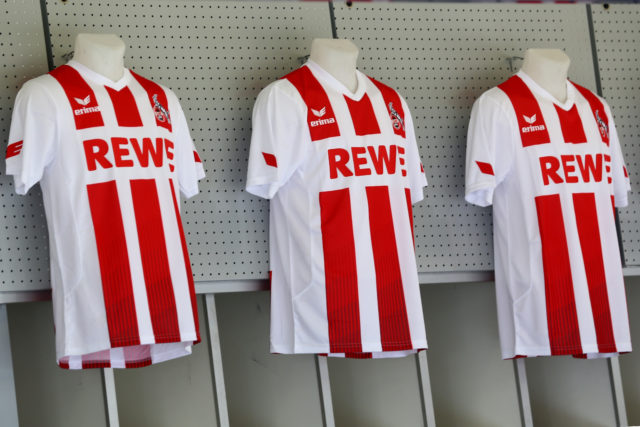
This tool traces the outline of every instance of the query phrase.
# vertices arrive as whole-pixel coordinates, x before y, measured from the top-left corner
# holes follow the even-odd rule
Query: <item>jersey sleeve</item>
[[[423,188],[428,185],[423,164],[421,160],[411,113],[406,103],[403,98],[402,102],[405,113],[405,129],[407,144],[407,153],[406,157],[407,165],[407,171],[410,183],[411,201],[414,204],[424,199],[424,193]]]
[[[615,124],[608,104],[605,108],[609,118],[609,133],[611,156],[611,169],[614,193],[614,201],[616,207],[626,207],[628,204],[628,192],[631,190],[629,173],[624,161],[620,143]]]
[[[202,161],[196,149],[191,137],[187,121],[183,111],[176,98],[176,106],[174,110],[177,114],[174,113],[175,135],[176,156],[177,172],[180,190],[187,199],[199,193],[198,181],[205,177],[205,173]]]
[[[465,198],[467,202],[480,206],[488,206],[492,204],[494,190],[502,181],[509,171],[513,160],[512,127],[510,118],[505,110],[498,101],[492,98],[485,93],[473,104],[467,137],[465,188]]]
[[[13,175],[16,194],[26,194],[31,187],[41,180],[46,168],[53,160],[56,154],[58,143],[55,102],[44,86],[32,81],[25,83],[18,93],[14,105],[8,143],[6,151],[6,175]]]
[[[306,125],[306,108],[302,100],[298,100],[277,85],[288,83],[284,81],[278,81],[268,86],[258,95],[254,107],[252,119],[252,132],[246,188],[247,192],[270,200],[287,181],[304,160],[309,150],[309,144],[303,143],[309,140],[308,129]]]

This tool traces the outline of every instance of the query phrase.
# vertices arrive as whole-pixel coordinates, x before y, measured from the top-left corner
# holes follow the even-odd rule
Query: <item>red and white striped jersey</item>
[[[256,99],[253,115],[253,129],[246,191],[270,199],[271,351],[275,353],[313,353],[362,358],[401,356],[427,347],[413,241],[412,204],[423,199],[423,187],[427,184],[420,160],[411,117],[406,103],[396,91],[358,72],[356,93],[352,93],[321,67],[309,60],[304,66],[265,88]]]
[[[469,125],[466,167],[466,201],[481,206],[493,205],[495,272],[499,327],[503,358],[546,355],[573,355],[579,357],[597,357],[631,350],[625,293],[615,221],[615,206],[626,206],[630,184],[611,112],[606,102],[585,88],[567,81],[567,100],[562,104],[524,73],[520,72],[503,83],[484,93],[474,104]]]
[[[198,181],[205,174],[189,133],[188,126],[176,95],[170,90],[127,70],[119,81],[113,82],[72,60],[47,74],[26,82],[18,93],[14,108],[6,158],[7,174],[13,175],[17,194],[24,194],[38,181],[41,185],[49,233],[53,302],[58,365],[64,368],[77,369],[93,367],[139,367],[189,354],[193,343],[199,341],[197,312],[191,268],[179,212],[179,189],[187,198],[198,193]]]

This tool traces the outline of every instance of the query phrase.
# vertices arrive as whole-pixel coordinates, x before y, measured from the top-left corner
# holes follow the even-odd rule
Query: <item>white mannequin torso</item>
[[[113,34],[95,34],[81,33],[76,36],[73,60],[85,66],[91,70],[106,77],[115,82],[119,80],[124,74],[124,61],[125,43],[117,36]]]
[[[548,92],[561,103],[565,102],[567,98],[567,76],[570,63],[570,59],[561,49],[527,49],[521,70],[525,73],[540,86]]]
[[[358,84],[356,69],[356,64],[359,51],[356,45],[347,39],[314,39],[311,46],[310,59],[317,64],[345,86],[350,92],[356,92]]]

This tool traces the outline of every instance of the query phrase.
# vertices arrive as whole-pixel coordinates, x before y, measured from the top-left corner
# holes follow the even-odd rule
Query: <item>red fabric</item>
[[[570,110],[566,111],[553,104],[558,115],[564,139],[565,143],[572,143],[576,144],[581,143],[586,143],[587,139],[584,131],[582,122],[575,103]]]
[[[180,333],[178,325],[178,318],[172,281],[169,267],[165,237],[155,179],[138,179],[130,181],[132,199],[136,222],[143,271],[146,288],[152,326],[156,343],[163,343],[180,341]]]
[[[169,182],[172,194],[173,203],[177,222],[179,230],[183,255],[188,283],[191,302],[194,321],[197,337],[195,344],[199,343],[201,340],[199,328],[199,318],[197,308],[197,301],[191,264],[189,257],[189,253],[181,218],[174,185],[173,181],[171,178]]]
[[[374,263],[375,267],[381,340],[383,351],[393,351],[411,349],[412,345],[407,314],[403,285],[398,256],[394,226],[389,195],[389,190],[387,186],[371,186],[366,188]]]
[[[23,141],[18,141],[7,146],[6,155],[6,159],[16,156],[20,154],[23,147]]]
[[[67,65],[63,65],[49,72],[50,75],[56,79],[61,86],[67,97],[74,116],[75,124],[77,130],[95,127],[100,127],[104,125],[95,94],[91,88],[78,72],[72,67]]]
[[[90,184],[87,187],[89,201],[96,241],[108,328],[112,347],[118,347],[140,344],[137,317],[132,284],[126,240],[117,189],[115,181],[109,181],[104,183]]]
[[[171,116],[169,109],[167,97],[163,88],[159,85],[133,72],[130,72],[136,80],[143,88],[147,93],[150,104],[155,116],[157,126],[163,127],[172,132]]]
[[[361,136],[372,134],[379,134],[380,130],[378,124],[371,102],[367,94],[364,94],[361,100],[356,101],[346,96],[344,98],[348,107],[356,135]]]
[[[580,337],[575,301],[569,255],[560,198],[558,194],[535,197],[542,248],[542,256],[544,273],[548,331],[551,351],[551,355],[559,355],[583,353]]]
[[[492,165],[489,163],[477,161],[476,162],[479,168],[482,173],[490,175],[494,175],[494,171]]]
[[[579,237],[586,273],[591,305],[595,326],[599,352],[606,353],[617,352],[616,348],[609,302],[600,234],[594,193],[574,193],[573,199]]]
[[[340,136],[340,132],[337,121],[327,94],[321,85],[314,76],[308,67],[304,66],[283,77],[293,84],[300,94],[307,107],[307,119],[311,140],[314,141]]]
[[[517,76],[514,76],[509,79],[498,86],[509,98],[515,111],[522,141],[523,147],[549,143],[550,139],[543,116],[538,103],[534,96],[521,78]],[[532,131],[531,126],[540,127]]]
[[[202,161],[197,152],[195,151],[192,153],[194,154],[194,158],[195,162],[200,163],[202,163]]]
[[[277,168],[277,160],[275,156],[275,155],[268,153],[262,152],[266,164],[269,166],[276,168]]]
[[[349,188],[339,190],[320,192],[319,196],[322,238],[324,258],[327,311],[329,331],[330,353],[358,353],[362,352],[356,259]]]
[[[405,194],[410,225],[411,229],[411,234],[413,241],[414,247],[414,251],[415,249],[415,244],[414,229],[413,216],[411,198],[411,192],[409,188],[405,188]]]
[[[589,90],[575,83],[571,82],[581,94],[588,102],[592,111],[594,119],[599,130],[602,142],[609,146],[609,120],[603,104],[599,98]]]
[[[400,97],[396,91],[388,86],[372,78],[369,79],[371,80],[381,93],[391,121],[393,130],[395,134],[401,136],[402,138],[406,138],[405,122],[405,112],[404,112]]]
[[[140,127],[143,125],[135,99],[129,88],[125,87],[119,91],[117,91],[109,87],[105,86],[105,88],[112,102],[117,120],[118,126],[123,127]]]

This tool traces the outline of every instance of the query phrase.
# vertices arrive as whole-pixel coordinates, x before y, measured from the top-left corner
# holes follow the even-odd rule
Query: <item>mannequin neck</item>
[[[75,42],[75,47],[73,59],[93,71],[105,77],[114,82],[119,80],[124,74],[124,60],[125,44],[118,36],[111,34],[90,34],[82,33],[77,35]]]
[[[560,102],[563,103],[567,100],[567,75],[570,63],[570,59],[562,50],[556,49],[527,49],[521,70],[525,73],[540,86],[548,92]]]
[[[356,69],[356,64],[359,51],[357,47],[351,41],[343,39],[314,39],[311,46],[310,59],[316,63],[346,87],[352,93],[357,90],[358,83]]]

